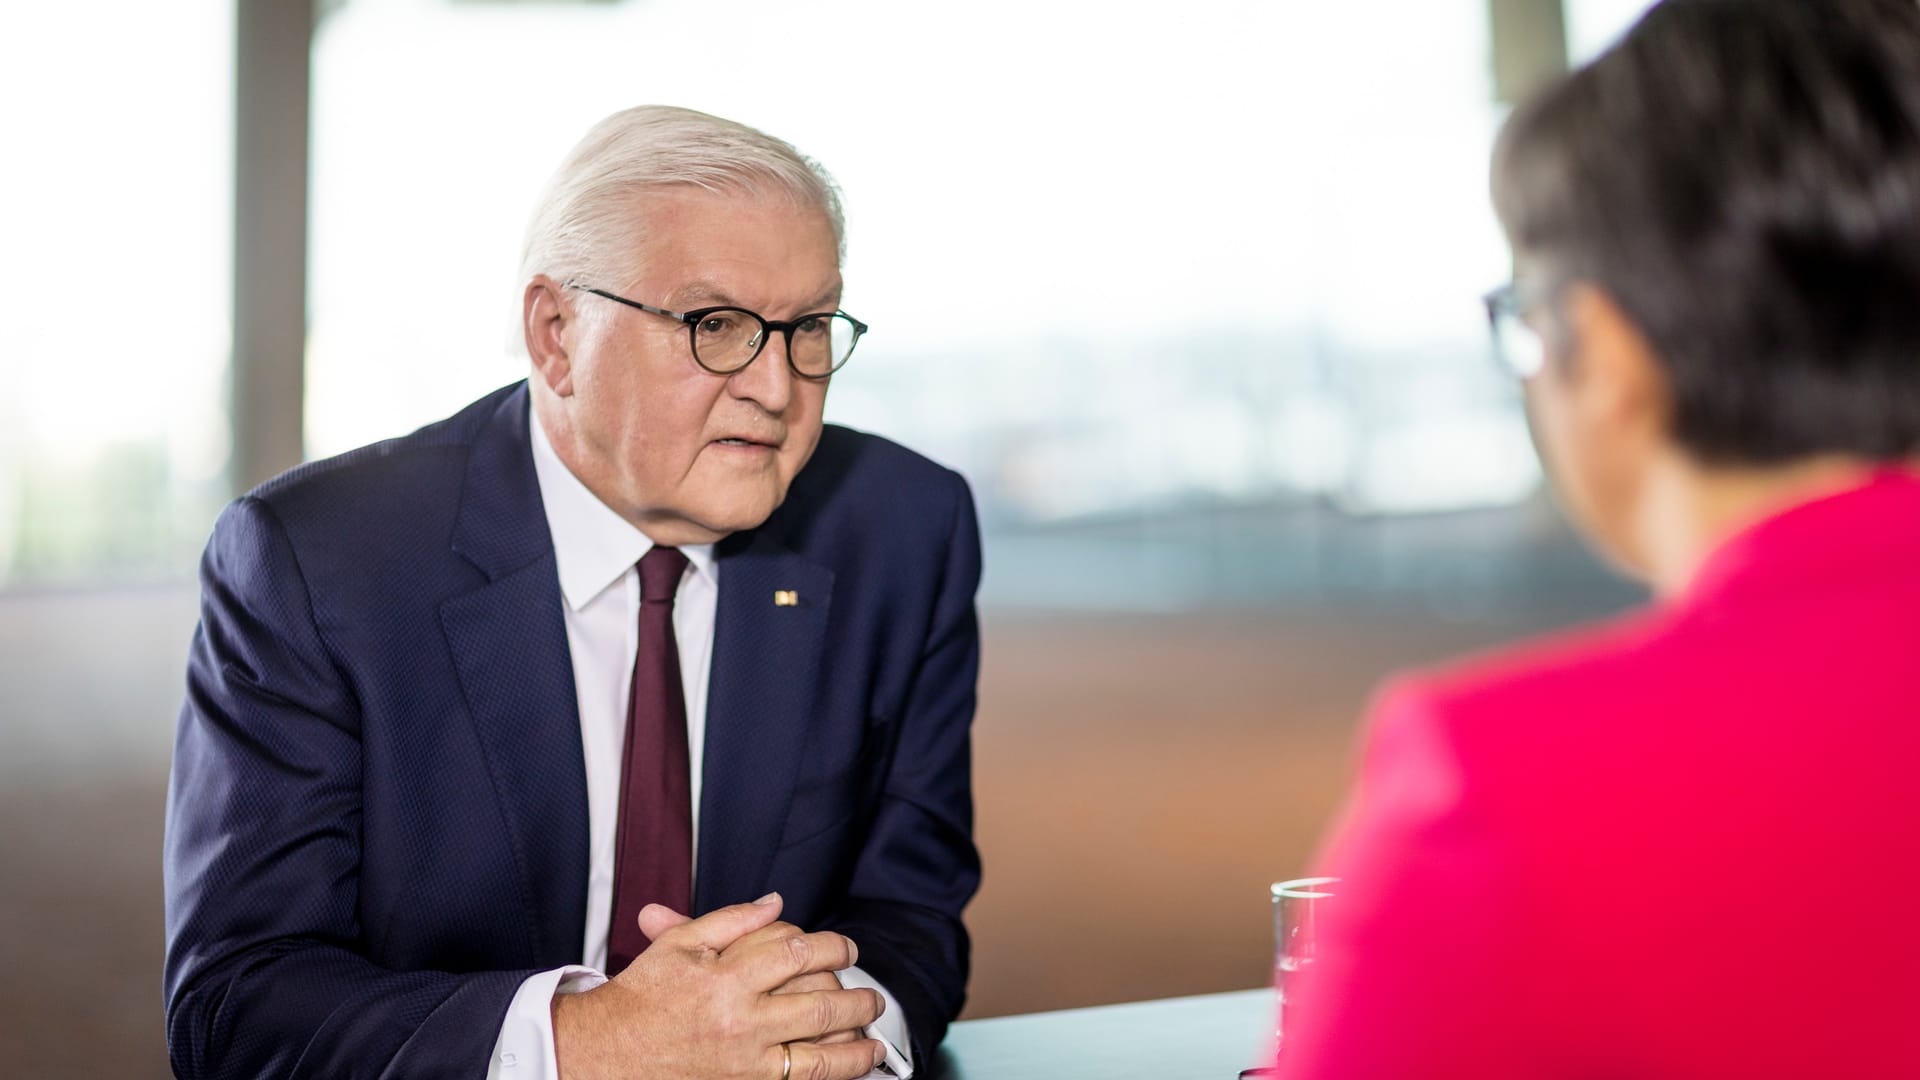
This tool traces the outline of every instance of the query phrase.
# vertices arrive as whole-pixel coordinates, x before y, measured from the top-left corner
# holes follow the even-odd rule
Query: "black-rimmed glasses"
[[[1518,282],[1510,282],[1487,293],[1482,298],[1488,318],[1495,361],[1509,374],[1523,381],[1537,376],[1545,367],[1545,345],[1539,332],[1525,321],[1525,316],[1540,303],[1541,297]]]
[[[790,321],[769,321],[753,311],[731,306],[706,307],[684,312],[653,306],[570,280],[565,285],[649,313],[677,320],[687,325],[694,358],[702,368],[716,375],[730,375],[745,369],[757,358],[773,331],[786,337],[788,365],[797,377],[824,381],[844,365],[869,326],[843,312],[825,312],[802,315]]]

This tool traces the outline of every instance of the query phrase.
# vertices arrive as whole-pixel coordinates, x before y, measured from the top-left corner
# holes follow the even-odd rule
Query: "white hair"
[[[539,199],[527,233],[519,276],[522,284],[543,273],[563,283],[571,278],[610,289],[632,271],[635,252],[642,238],[640,218],[634,212],[633,195],[648,189],[688,185],[712,192],[759,196],[782,193],[804,206],[817,206],[827,215],[840,255],[844,258],[844,221],[839,190],[828,172],[786,142],[739,123],[684,108],[641,105],[618,112],[598,122],[569,153]]]

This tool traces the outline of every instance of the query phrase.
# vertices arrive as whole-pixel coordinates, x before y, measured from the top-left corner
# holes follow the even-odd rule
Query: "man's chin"
[[[702,512],[688,517],[688,524],[706,532],[716,540],[735,533],[749,531],[762,526],[784,500],[783,490],[777,493],[763,492],[703,508]]]

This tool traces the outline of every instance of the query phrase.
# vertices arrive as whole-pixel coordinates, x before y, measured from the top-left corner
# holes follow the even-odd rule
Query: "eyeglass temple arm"
[[[574,279],[569,279],[563,283],[563,287],[583,291],[647,312],[675,319],[688,324],[693,321],[689,314],[651,305],[624,297],[596,288],[582,284]]]

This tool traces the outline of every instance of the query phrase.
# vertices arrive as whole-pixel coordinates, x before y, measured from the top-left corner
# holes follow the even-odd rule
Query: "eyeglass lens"
[[[1514,312],[1504,311],[1496,314],[1492,322],[1496,348],[1500,362],[1514,375],[1523,379],[1532,378],[1543,370],[1545,359],[1545,347],[1539,333]]]
[[[750,363],[764,347],[769,330],[765,323],[751,312],[739,309],[720,309],[702,314],[691,328],[695,357],[703,366],[720,373],[735,372]],[[849,316],[837,314],[809,316],[794,326],[789,337],[790,363],[804,375],[823,376],[832,373],[849,358],[858,336],[856,324]]]

